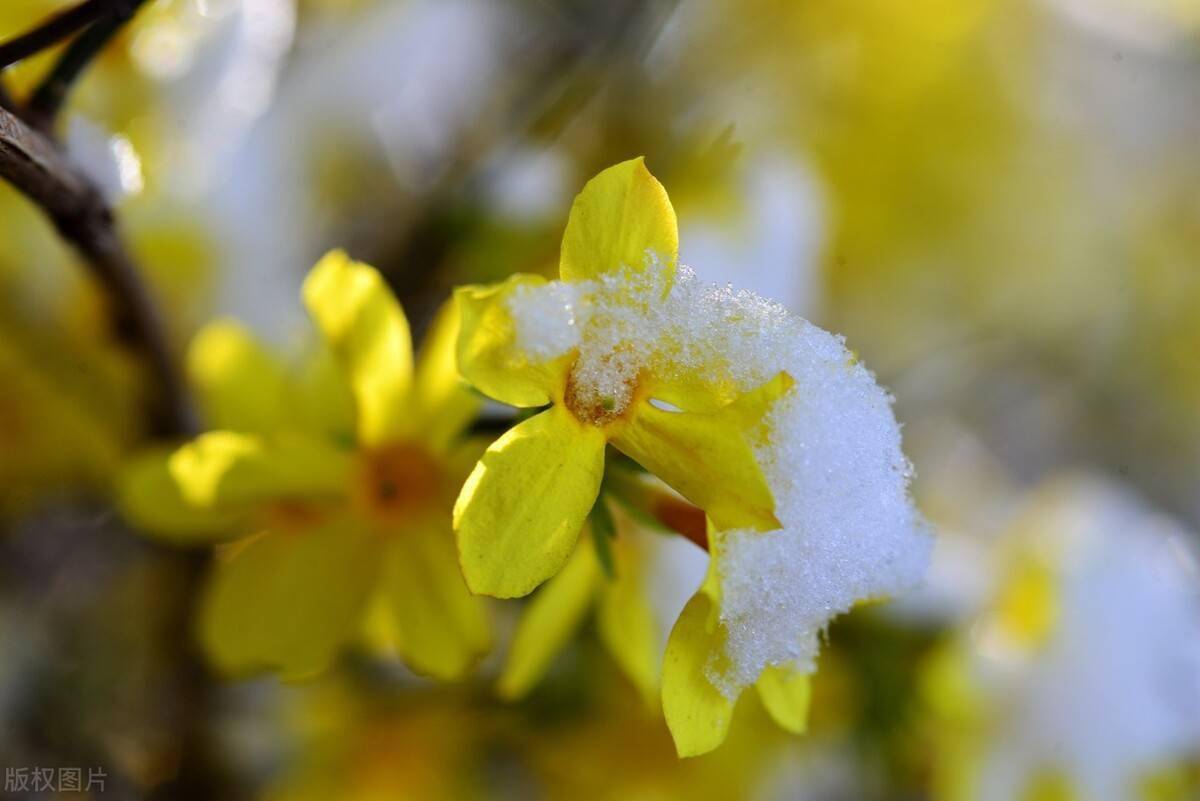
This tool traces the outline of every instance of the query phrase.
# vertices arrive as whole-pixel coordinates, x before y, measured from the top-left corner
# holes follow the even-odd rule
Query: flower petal
[[[118,481],[118,493],[121,510],[126,520],[144,532],[166,542],[183,545],[212,543],[242,533],[237,526],[243,517],[234,512],[209,508],[200,508],[188,503],[170,472],[168,464],[169,451],[153,450],[135,457],[124,469]]]
[[[719,624],[716,602],[707,589],[703,589],[691,598],[678,619],[669,638],[665,655],[662,682],[662,694],[664,715],[680,757],[696,756],[714,750],[723,742],[728,732],[734,708],[734,701],[726,697],[710,681],[707,674],[710,658],[723,650],[724,633]]]
[[[200,636],[212,661],[222,671],[238,674],[265,669],[278,669],[288,678],[299,678],[321,672],[331,661],[342,644],[355,635],[368,597],[374,586],[379,563],[375,540],[366,532],[342,519],[321,526],[299,531],[271,531],[235,547],[227,560],[218,562],[209,582],[200,619]]]
[[[295,428],[344,444],[348,448],[355,445],[357,418],[355,398],[337,358],[328,344],[321,342],[302,363],[294,378],[294,387],[288,404],[289,416],[295,420]]]
[[[486,599],[470,594],[459,568],[453,533],[447,521],[427,520],[388,534],[393,540],[388,548],[382,588],[385,595],[395,645],[404,661],[416,672],[441,680],[455,680],[466,674],[491,647],[491,625]]]
[[[277,430],[286,417],[286,372],[282,364],[269,353],[244,326],[229,319],[206,325],[193,340],[187,353],[187,371],[206,422],[210,428],[257,432]]]
[[[378,271],[365,264],[354,262],[342,251],[333,251],[324,257],[309,274],[303,285],[303,299],[313,319],[339,359],[355,398],[358,417],[358,434],[361,442],[368,445],[379,444],[393,437],[403,422],[404,403],[412,380],[412,345],[408,323],[402,310]]]
[[[659,690],[660,642],[657,623],[646,587],[644,555],[632,546],[627,531],[613,546],[616,563],[615,577],[602,583],[597,616],[597,627],[600,638],[623,671],[646,700],[652,702]]]
[[[526,695],[541,678],[554,657],[566,644],[578,628],[596,596],[603,575],[590,542],[581,541],[564,568],[541,588],[522,611],[502,673],[497,682],[497,693],[506,700],[518,700]]]
[[[469,387],[458,372],[456,355],[461,316],[456,298],[451,298],[439,311],[426,334],[417,355],[415,378],[413,389],[414,409],[406,429],[439,452],[444,452],[451,442],[467,428],[482,405],[482,401]]]
[[[582,524],[596,498],[604,469],[605,436],[595,427],[580,425],[562,406],[554,406],[509,430],[489,448],[465,483],[455,505],[454,516],[461,564],[469,587],[473,592],[501,597],[524,596],[560,570],[576,544]]]
[[[608,168],[589,181],[573,203],[562,244],[560,267],[560,278],[569,281],[590,279],[626,268],[639,272],[648,266],[647,252],[652,251],[673,276],[678,252],[678,229],[676,216],[665,190],[645,166],[643,158],[639,157]]]
[[[803,734],[807,729],[809,707],[811,698],[810,675],[792,667],[772,666],[765,669],[756,684],[757,689],[764,706],[773,720],[782,728],[794,734]]]
[[[509,298],[523,287],[537,287],[547,283],[541,276],[518,274],[499,284],[460,287],[455,294],[461,317],[461,327],[457,345],[458,370],[466,380],[484,394],[509,405],[520,407],[546,406],[565,384],[568,366],[565,358],[537,362],[518,348],[515,322],[507,305]]]
[[[770,404],[788,390],[792,382],[786,374],[782,373],[773,380],[715,412],[674,412],[662,410],[647,402],[640,404],[614,437],[613,444],[707,513],[719,529],[751,528],[769,530],[781,526],[774,514],[774,501],[752,446],[752,438]]]
[[[269,438],[226,431],[207,432],[175,451],[168,459],[168,468],[185,502],[199,508],[237,510],[260,502],[291,498],[317,499],[341,496],[346,491],[353,466],[348,455],[315,439],[293,434]]]

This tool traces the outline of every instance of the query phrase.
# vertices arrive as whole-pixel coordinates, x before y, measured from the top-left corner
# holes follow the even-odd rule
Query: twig
[[[32,30],[0,45],[0,70],[56,44],[110,12],[114,9],[114,0],[87,0],[76,6],[53,16]]]
[[[150,420],[153,433],[164,436],[185,434],[194,429],[182,382],[174,368],[160,320],[120,234],[109,206],[91,180],[66,159],[47,137],[24,123],[12,113],[0,108],[0,176],[32,201],[49,217],[61,235],[85,258],[91,271],[107,295],[118,339],[143,357],[153,382]]]
[[[72,85],[96,56],[145,2],[145,0],[109,0],[107,12],[70,44],[48,75],[37,88],[28,104],[25,117],[28,122],[41,130],[48,132],[52,129],[54,121]]]
[[[118,229],[114,215],[97,186],[58,150],[49,132],[73,82],[146,0],[89,0],[18,39],[0,46],[0,69],[91,24],[64,52],[22,112],[0,84],[0,176],[45,212],[63,238],[80,253],[108,299],[116,338],[143,359],[152,382],[149,409],[150,434],[166,437],[190,436],[197,429],[182,381],[173,364],[161,320]],[[206,709],[211,705],[212,683],[188,636],[179,636],[173,659],[178,665],[177,716],[179,775],[153,796],[175,800],[225,797],[209,746]],[[185,573],[180,602],[174,612],[178,632],[187,632],[200,596],[199,588],[210,557],[196,554],[178,556]]]

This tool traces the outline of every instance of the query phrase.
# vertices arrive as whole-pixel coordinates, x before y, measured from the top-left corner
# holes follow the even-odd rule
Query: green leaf
[[[592,539],[595,547],[598,560],[607,578],[611,580],[616,578],[615,563],[610,542],[616,535],[615,523],[602,493],[597,499],[589,515],[593,535]]]

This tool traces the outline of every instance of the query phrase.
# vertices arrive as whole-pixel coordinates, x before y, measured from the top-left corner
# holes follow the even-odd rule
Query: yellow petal
[[[502,597],[522,597],[559,571],[574,548],[581,527],[596,498],[604,468],[605,437],[597,428],[580,424],[562,406],[554,406],[509,430],[488,449],[465,483],[455,505],[454,520],[462,569],[472,592]]]
[[[726,697],[709,680],[707,671],[713,655],[723,653],[725,635],[719,624],[715,602],[709,593],[702,589],[689,600],[671,632],[665,654],[662,681],[662,694],[664,715],[679,757],[696,756],[714,750],[723,742],[728,732],[734,708],[734,701]]]
[[[456,299],[451,298],[439,311],[426,334],[417,356],[413,393],[414,409],[407,429],[438,452],[444,452],[451,442],[468,427],[482,405],[482,401],[469,387],[458,372],[456,353],[461,316]]]
[[[1057,627],[1060,613],[1059,578],[1052,565],[1031,555],[1020,559],[1011,567],[995,602],[994,614],[997,626],[1012,642],[1025,649],[1034,650],[1045,644],[1053,635]]]
[[[794,734],[802,734],[807,730],[808,716],[811,697],[811,684],[809,675],[791,667],[771,666],[766,668],[758,680],[756,686],[764,706],[773,720],[781,727]]]
[[[350,449],[356,442],[356,415],[354,395],[346,381],[344,373],[330,347],[322,342],[301,365],[294,381],[293,396],[287,405],[289,417],[294,421],[293,429],[312,433],[343,444]]]
[[[356,402],[359,439],[364,444],[375,445],[395,437],[402,426],[408,390],[412,380],[412,345],[408,323],[402,310],[378,271],[365,264],[354,262],[342,251],[332,251],[311,270],[303,286],[303,299],[312,317],[342,365]]]
[[[565,567],[542,587],[522,611],[502,673],[497,683],[497,693],[506,700],[518,700],[527,694],[542,677],[555,655],[562,649],[575,633],[596,596],[603,575],[590,542],[581,541]]]
[[[457,364],[462,377],[485,395],[510,405],[520,407],[534,407],[546,405],[565,384],[567,371],[567,358],[538,361],[517,347],[516,324],[507,306],[509,298],[523,287],[543,286],[547,281],[540,276],[517,274],[499,284],[465,286],[456,290],[456,299],[461,315],[461,327],[457,345]]]
[[[287,498],[317,499],[341,496],[346,490],[353,468],[349,455],[315,439],[293,434],[268,438],[226,431],[204,433],[169,456],[168,469],[186,503],[202,508],[237,510],[256,503]]]
[[[218,562],[209,581],[200,620],[200,636],[213,663],[224,672],[240,673],[276,668],[288,678],[301,678],[321,671],[330,663],[340,646],[356,634],[366,601],[375,585],[379,561],[375,540],[366,532],[340,519],[326,525],[298,531],[268,532],[234,549],[228,559]]]
[[[786,392],[792,383],[790,377],[782,373],[770,382],[715,412],[675,412],[662,410],[647,402],[639,403],[627,424],[619,429],[612,443],[707,513],[719,529],[751,528],[770,530],[780,526],[774,514],[774,501],[752,447],[759,423],[772,402]]]
[[[387,534],[392,538],[384,567],[383,587],[393,634],[391,638],[404,661],[416,672],[442,680],[455,680],[466,674],[491,647],[491,624],[485,599],[470,594],[459,568],[453,533],[447,520],[426,520]]]
[[[597,627],[600,638],[621,669],[648,702],[652,702],[658,692],[660,662],[658,626],[646,587],[644,554],[629,541],[629,533],[624,531],[613,547],[616,564],[615,577],[602,583],[597,616]]]
[[[369,654],[382,659],[396,656],[399,652],[395,629],[391,614],[389,601],[382,589],[377,589],[366,605],[360,629],[361,638],[360,642]]]
[[[247,329],[234,321],[218,321],[203,328],[192,341],[187,356],[187,370],[205,421],[210,428],[257,432],[264,432],[278,429],[285,420],[286,374],[283,365],[269,354]]]
[[[136,456],[124,469],[119,479],[119,495],[121,511],[127,521],[147,534],[174,544],[190,544],[211,543],[241,533],[238,527],[242,517],[236,513],[208,508],[200,508],[188,503],[168,468],[169,451],[155,450]]]
[[[648,252],[653,253],[673,276],[678,253],[678,233],[676,216],[665,190],[646,168],[643,158],[639,157],[608,168],[589,181],[574,201],[562,243],[560,275],[563,280],[586,280],[626,268],[639,272],[648,266]]]

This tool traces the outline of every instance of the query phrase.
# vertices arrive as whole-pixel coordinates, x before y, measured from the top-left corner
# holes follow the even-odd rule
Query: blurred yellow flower
[[[633,317],[646,317],[669,291],[675,275],[678,243],[676,216],[665,191],[639,158],[618,164],[593,178],[574,202],[562,244],[559,282],[548,282],[538,276],[516,275],[500,285],[463,287],[457,294],[463,315],[458,350],[459,370],[484,394],[516,407],[550,407],[514,427],[489,448],[464,485],[455,507],[454,520],[463,572],[472,591],[499,597],[523,597],[562,568],[574,548],[582,526],[597,497],[604,472],[606,444],[611,443],[703,509],[723,527],[777,528],[771,495],[747,437],[771,402],[787,391],[791,381],[785,373],[752,392],[733,396],[705,382],[703,365],[691,365],[684,376],[658,369],[650,351],[669,352],[680,344],[655,341],[654,330],[640,330]],[[587,308],[588,322],[568,321],[569,340],[541,327],[544,318]]]
[[[363,692],[362,687],[338,672],[327,677],[304,685],[282,706],[274,735],[289,743],[288,757],[256,798],[266,801],[383,801],[387,799],[424,799],[452,801],[478,801],[500,797],[478,757],[494,739],[498,725],[490,709],[472,705],[470,694],[456,689],[434,688],[397,693]]]
[[[985,606],[931,653],[921,672],[921,692],[929,715],[926,725],[932,745],[934,797],[943,801],[967,801],[1014,798],[1018,801],[1072,801],[1115,798],[1145,800],[1194,798],[1198,778],[1190,773],[1197,734],[1193,697],[1170,677],[1191,675],[1197,663],[1194,632],[1199,624],[1188,540],[1190,534],[1118,486],[1085,474],[1053,479],[1033,492],[993,554],[998,579]]]
[[[491,645],[490,623],[484,602],[468,592],[458,568],[450,522],[450,505],[463,474],[460,436],[478,408],[478,400],[459,382],[452,363],[457,317],[450,303],[440,313],[414,366],[408,321],[378,272],[335,250],[314,267],[303,287],[303,299],[328,347],[294,377],[235,322],[218,322],[201,331],[189,351],[188,370],[214,429],[168,455],[150,454],[129,468],[122,497],[129,518],[155,536],[178,543],[209,543],[233,536],[237,541],[224,546],[208,587],[200,622],[201,637],[214,663],[231,673],[271,667],[292,678],[325,669],[340,647],[366,628],[367,609],[373,609],[371,630],[384,633],[411,669],[441,679],[459,678]]]
[[[662,727],[605,671],[597,672],[584,662],[566,681],[584,702],[556,706],[549,726],[539,705],[501,706],[485,703],[467,688],[450,687],[386,690],[336,673],[291,692],[271,734],[287,743],[285,757],[259,797],[269,801],[382,801],[386,799],[451,800],[536,798],[548,800],[687,799],[701,801],[773,797],[792,776],[780,776],[779,766],[803,762],[805,746],[779,734],[756,704],[740,709],[727,747],[703,759],[679,761]]]

